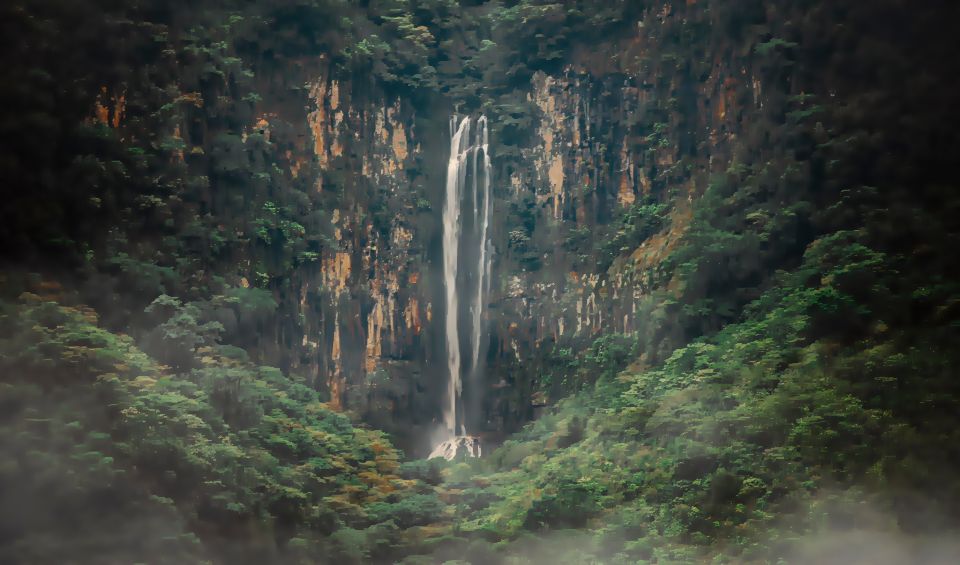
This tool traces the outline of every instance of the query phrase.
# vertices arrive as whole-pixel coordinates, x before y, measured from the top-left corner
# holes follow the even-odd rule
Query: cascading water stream
[[[448,375],[447,402],[443,414],[447,432],[451,435],[456,435],[457,414],[456,405],[458,397],[462,389],[460,375],[461,359],[458,326],[458,307],[457,284],[459,245],[461,226],[461,170],[466,156],[462,146],[465,132],[469,136],[470,121],[465,117],[455,129],[455,117],[451,117],[451,149],[447,169],[445,199],[442,216],[443,226],[443,267],[446,303],[445,335],[446,339]]]
[[[473,170],[477,172],[477,155],[482,152],[483,156],[483,207],[481,213],[481,207],[475,197],[475,214],[483,216],[477,219],[480,226],[479,249],[477,271],[478,280],[473,311],[472,356],[471,372],[477,373],[479,369],[479,361],[480,345],[482,337],[482,319],[485,303],[484,298],[489,288],[490,254],[488,250],[489,243],[487,237],[490,215],[490,177],[491,165],[489,157],[489,142],[486,116],[481,116],[478,120],[478,138],[479,144],[474,153]],[[474,194],[477,195],[477,174],[474,174]]]
[[[458,408],[466,405],[461,401],[463,364],[461,352],[461,338],[468,337],[471,348],[469,371],[475,378],[479,374],[485,298],[488,293],[492,254],[488,240],[488,234],[491,211],[491,169],[487,120],[484,115],[476,119],[476,132],[471,140],[471,117],[465,117],[459,120],[455,114],[450,120],[451,144],[446,176],[445,199],[442,213],[443,233],[443,270],[446,304],[445,335],[447,358],[448,380],[443,415],[446,437],[433,451],[430,456],[452,459],[461,447],[474,457],[481,454],[478,440],[466,436],[465,419]],[[470,307],[470,324],[464,324],[469,335],[461,336],[459,295],[472,296]],[[472,205],[470,229],[464,230],[462,208],[465,203]],[[465,251],[464,256],[469,259],[476,257],[476,265],[461,265],[461,249]],[[471,182],[472,193],[466,198],[465,190],[468,177]],[[458,425],[461,433],[457,434]]]

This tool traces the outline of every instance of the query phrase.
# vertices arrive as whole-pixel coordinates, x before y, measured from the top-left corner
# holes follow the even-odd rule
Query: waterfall
[[[481,363],[480,357],[483,334],[483,317],[486,297],[489,292],[492,252],[488,239],[489,224],[492,209],[491,196],[491,164],[489,154],[489,138],[486,116],[481,116],[474,121],[469,117],[459,118],[455,115],[450,118],[450,153],[446,175],[445,200],[442,212],[443,234],[443,271],[446,305],[445,334],[446,341],[448,380],[443,412],[444,424],[448,438],[433,451],[440,456],[446,456],[452,444],[455,455],[459,428],[461,437],[467,435],[462,410],[462,378],[464,370],[461,342],[470,343],[469,371],[474,377],[479,374]],[[469,324],[461,323],[460,296],[469,297]],[[469,206],[468,215],[462,213],[464,206]],[[475,130],[471,138],[471,124],[475,124]],[[479,443],[474,452],[479,456]],[[462,336],[461,328],[468,332]],[[469,193],[467,187],[468,179],[470,183]]]
[[[461,226],[461,209],[462,178],[466,172],[465,165],[464,133],[468,139],[470,123],[469,118],[464,118],[456,128],[456,116],[451,118],[451,146],[447,169],[445,199],[442,216],[443,226],[443,267],[446,303],[445,327],[448,375],[447,402],[443,412],[445,426],[450,435],[456,435],[457,413],[456,406],[459,395],[462,389],[460,371],[461,361],[458,322],[458,307],[457,284],[459,245]]]
[[[475,374],[479,368],[479,355],[482,336],[482,319],[485,302],[484,298],[489,289],[490,260],[491,256],[488,250],[489,243],[487,237],[490,215],[490,179],[491,165],[489,155],[489,142],[486,116],[481,116],[478,120],[478,145],[474,153],[473,167],[474,173],[475,214],[481,214],[481,208],[478,201],[479,195],[476,188],[477,182],[477,154],[483,152],[483,188],[482,197],[483,203],[482,216],[477,221],[480,225],[478,262],[476,274],[478,278],[475,299],[472,314],[473,321],[472,346],[472,360],[471,369]]]

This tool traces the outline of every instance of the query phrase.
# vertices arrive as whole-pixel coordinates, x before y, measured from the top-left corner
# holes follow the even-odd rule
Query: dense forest
[[[0,562],[29,564],[144,563],[301,564],[958,563],[960,555],[960,184],[952,168],[960,159],[959,3],[938,0],[9,0],[0,4],[0,262]]]

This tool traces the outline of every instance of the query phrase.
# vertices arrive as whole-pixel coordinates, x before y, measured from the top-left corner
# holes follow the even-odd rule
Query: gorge
[[[892,0],[217,0],[11,0],[0,7],[0,176],[6,183],[0,213],[0,563],[460,564],[655,563],[957,563],[960,526],[960,283],[960,193],[954,172],[960,149],[956,2]]]

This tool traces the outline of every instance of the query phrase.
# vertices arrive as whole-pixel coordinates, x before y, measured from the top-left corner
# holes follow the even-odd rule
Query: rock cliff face
[[[663,359],[679,344],[712,328],[684,326],[680,310],[696,308],[715,330],[726,310],[704,302],[712,290],[679,283],[671,260],[695,219],[692,205],[718,177],[748,170],[757,188],[790,205],[788,185],[809,175],[811,148],[826,138],[817,103],[843,95],[842,59],[831,60],[833,35],[816,35],[817,27],[857,11],[852,6],[750,1],[736,7],[704,0],[589,3],[467,2],[350,3],[317,1],[304,4],[239,3],[189,14],[144,9],[138,29],[111,18],[110,72],[82,75],[83,64],[54,69],[58,83],[85,85],[71,94],[78,125],[63,146],[89,147],[89,154],[70,160],[50,149],[49,162],[69,161],[57,182],[13,163],[9,178],[27,187],[11,203],[46,213],[34,219],[7,213],[3,228],[22,257],[69,257],[39,268],[82,273],[86,300],[105,313],[105,323],[120,332],[158,324],[143,309],[160,295],[175,296],[226,328],[221,342],[303,378],[327,396],[330,405],[394,433],[404,447],[423,451],[431,427],[439,422],[445,381],[441,217],[451,114],[488,116],[494,198],[490,239],[494,251],[481,375],[464,383],[469,434],[513,431],[543,407],[583,384],[561,365],[590,348],[602,334],[638,334],[645,347],[631,357],[646,365]],[[742,280],[690,276],[687,281],[719,280],[735,288],[757,286],[760,268],[744,264]],[[26,73],[7,82],[45,88],[42,75]],[[748,221],[767,237],[766,223],[781,225],[759,210]],[[202,33],[185,29],[192,17],[204,21]],[[37,129],[26,119],[19,126],[25,135]],[[757,297],[739,296],[735,309]],[[55,198],[38,189],[56,185]],[[783,218],[784,231],[798,222]]]
[[[749,49],[724,48],[679,59],[679,49],[703,49],[703,43],[678,41],[676,36],[708,27],[710,14],[695,2],[651,4],[629,30],[594,46],[570,49],[566,61],[549,72],[537,71],[510,94],[528,107],[530,120],[520,141],[504,148],[495,114],[491,119],[494,166],[493,282],[488,319],[487,369],[479,382],[466,382],[469,420],[477,433],[510,431],[534,415],[535,406],[554,400],[541,378],[544,357],[564,349],[580,350],[602,331],[630,333],[640,330],[639,320],[658,315],[645,307],[644,296],[657,288],[677,292],[662,275],[662,266],[691,220],[690,204],[704,190],[712,174],[724,172],[751,143],[743,117],[761,121],[765,90]],[[329,391],[331,406],[357,412],[362,418],[399,435],[406,447],[426,448],[411,442],[439,420],[444,377],[441,298],[439,213],[443,204],[443,165],[448,147],[447,118],[454,106],[441,95],[411,97],[389,95],[367,81],[336,75],[323,57],[270,81],[251,129],[263,132],[282,154],[289,181],[308,184],[324,205],[320,214],[327,234],[316,262],[299,270],[287,288],[277,289],[285,315],[278,334],[283,365]],[[629,209],[644,202],[664,204],[666,220],[637,246],[614,250],[611,262],[595,252],[613,234],[610,226]],[[671,328],[660,328],[663,351],[669,351]]]
[[[255,128],[268,132],[282,158],[288,181],[305,183],[321,205],[317,214],[323,236],[315,261],[297,270],[286,287],[277,289],[284,314],[276,352],[285,368],[307,377],[316,387],[328,392],[331,407],[354,411],[372,422],[415,434],[410,425],[424,425],[440,414],[431,390],[441,382],[442,373],[433,367],[439,354],[434,326],[438,280],[432,272],[431,246],[436,247],[438,220],[433,212],[440,208],[441,160],[442,132],[420,134],[430,124],[417,118],[416,110],[407,101],[370,92],[369,88],[331,77],[329,65],[323,59],[317,65],[305,65],[272,89],[277,92],[261,102]],[[289,83],[305,85],[289,95]],[[430,156],[423,149],[425,144],[436,149]]]
[[[789,153],[811,141],[784,139],[782,124],[793,114],[809,117],[817,109],[805,106],[809,96],[833,96],[829,81],[802,74],[791,61],[791,3],[750,3],[738,12],[705,2],[656,1],[621,8],[600,37],[585,38],[561,36],[595,28],[574,5],[518,3],[500,12],[490,3],[441,9],[415,27],[411,16],[369,17],[391,35],[393,51],[375,35],[326,54],[260,57],[246,80],[254,101],[229,115],[242,122],[242,136],[218,114],[237,96],[226,79],[215,89],[201,76],[196,85],[178,85],[179,120],[168,122],[172,160],[199,174],[197,215],[262,205],[265,227],[235,226],[237,244],[225,277],[227,285],[268,289],[280,307],[251,353],[305,378],[329,396],[329,403],[393,433],[405,448],[423,451],[431,428],[439,424],[445,383],[441,221],[451,113],[489,118],[494,202],[490,238],[494,253],[482,351],[484,372],[464,382],[468,432],[480,435],[513,431],[546,405],[583,384],[552,369],[589,348],[603,334],[639,334],[646,345],[636,356],[642,365],[664,359],[675,346],[710,328],[684,327],[676,299],[708,290],[685,287],[673,275],[672,257],[694,220],[693,204],[717,177],[780,160],[778,168],[795,171]],[[125,134],[129,90],[123,85],[100,88],[89,119]],[[237,180],[252,174],[255,191]],[[284,218],[270,197],[283,198]],[[356,30],[338,30],[348,43]]]

